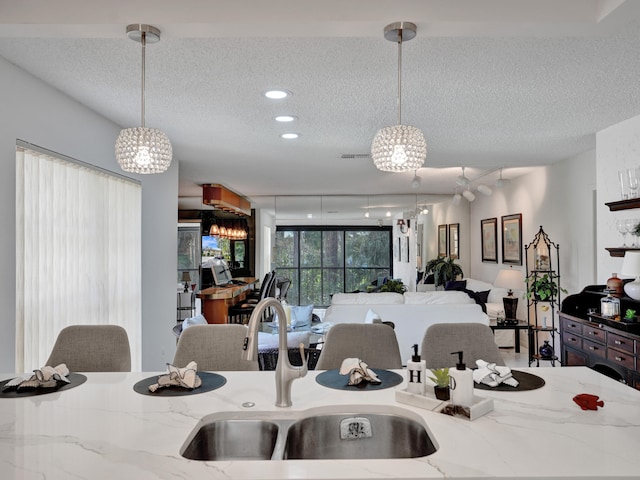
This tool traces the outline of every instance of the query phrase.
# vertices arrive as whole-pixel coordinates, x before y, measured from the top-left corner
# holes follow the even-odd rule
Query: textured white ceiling
[[[147,126],[162,128],[170,137],[180,168],[180,196],[199,198],[201,183],[222,183],[260,203],[275,195],[451,194],[463,164],[470,179],[493,171],[482,179],[491,184],[497,177],[497,168],[505,166],[505,177],[520,175],[530,167],[551,164],[595,147],[595,132],[640,113],[640,1],[586,0],[370,0],[172,1],[112,0],[108,2],[77,1],[8,1],[0,1],[0,55],[122,126],[136,126],[140,120],[140,46],[125,37],[127,23],[146,22],[162,29],[162,41],[147,48]],[[411,189],[412,174],[379,173],[368,158],[342,159],[341,154],[367,154],[376,129],[397,122],[397,46],[383,38],[383,26],[400,19],[418,24],[418,36],[403,46],[403,121],[423,129],[428,143],[427,165],[417,173],[423,178],[419,189]],[[288,89],[294,96],[282,101],[268,101],[260,94],[273,86]],[[295,124],[279,125],[271,117],[284,113],[298,116]],[[302,134],[297,141],[283,141],[278,135],[290,129]]]

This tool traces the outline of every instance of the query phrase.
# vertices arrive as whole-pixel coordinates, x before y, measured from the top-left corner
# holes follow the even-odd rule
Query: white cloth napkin
[[[197,363],[193,361],[183,368],[179,368],[171,364],[167,363],[168,373],[159,376],[157,383],[153,384],[148,387],[149,391],[154,392],[160,388],[175,386],[181,387],[189,389],[194,389],[200,387],[202,383],[201,379],[197,374]]]
[[[366,363],[360,359],[356,358],[345,358],[342,363],[339,372],[342,375],[349,375],[349,380],[348,385],[357,385],[364,380],[374,384],[378,384],[382,383],[374,371],[370,369]]]
[[[55,388],[61,383],[67,384],[71,382],[67,377],[70,373],[65,363],[56,366],[56,367],[47,366],[34,370],[34,375],[20,376],[11,380],[4,385],[3,390],[14,388],[18,390],[26,388]]]
[[[476,363],[478,368],[473,371],[473,377],[475,382],[484,384],[491,387],[495,387],[503,383],[513,387],[518,387],[519,383],[512,375],[510,368],[505,366],[497,366],[496,363],[489,363],[480,359],[476,361]]]

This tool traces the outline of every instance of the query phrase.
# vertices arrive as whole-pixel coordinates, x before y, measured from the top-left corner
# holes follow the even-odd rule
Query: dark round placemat
[[[518,387],[513,387],[506,384],[500,384],[495,387],[491,387],[485,384],[480,383],[480,384],[474,382],[474,387],[482,390],[501,391],[525,391],[538,389],[545,385],[544,379],[533,374],[516,370],[511,370],[512,375],[519,383]]]
[[[348,385],[349,376],[340,374],[338,369],[330,370],[321,373],[316,376],[316,382],[325,387],[342,390],[361,390],[366,391],[390,388],[402,383],[403,377],[395,372],[382,369],[376,369],[371,369],[375,372],[382,383],[378,384],[374,384],[364,381],[357,385]]]
[[[70,373],[67,377],[70,381],[67,385],[66,383],[54,388],[29,388],[18,390],[14,388],[7,390],[2,390],[5,384],[12,380],[11,378],[0,382],[0,398],[17,398],[48,394],[71,389],[80,385],[86,382],[87,378],[85,375],[77,373]]]
[[[149,377],[138,382],[133,387],[134,391],[140,394],[159,397],[188,396],[211,391],[221,387],[226,383],[226,378],[218,374],[209,372],[197,371],[197,375],[201,378],[202,383],[200,387],[194,389],[190,389],[176,386],[160,388],[153,392],[149,391],[148,387],[153,384],[157,383],[157,380],[160,375]]]

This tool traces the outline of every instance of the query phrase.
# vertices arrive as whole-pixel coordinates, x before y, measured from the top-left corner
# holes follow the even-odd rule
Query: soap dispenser
[[[418,345],[414,344],[412,347],[414,352],[409,361],[407,361],[407,374],[408,378],[407,391],[414,394],[425,395],[425,387],[424,380],[426,373],[426,363],[424,359],[423,361],[418,353]]]
[[[458,354],[458,362],[455,369],[450,370],[450,384],[451,404],[456,405],[470,407],[473,403],[473,391],[474,383],[472,371],[466,368],[463,359],[463,351],[459,351],[455,352],[452,352],[452,355]]]

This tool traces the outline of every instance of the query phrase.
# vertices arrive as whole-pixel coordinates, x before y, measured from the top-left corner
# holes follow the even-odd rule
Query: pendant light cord
[[[402,52],[402,27],[398,31],[398,125],[402,124],[401,116],[402,114]]]
[[[143,129],[145,126],[145,68],[146,60],[145,56],[146,52],[146,32],[142,31],[141,34],[142,57],[141,82],[141,125]]]

